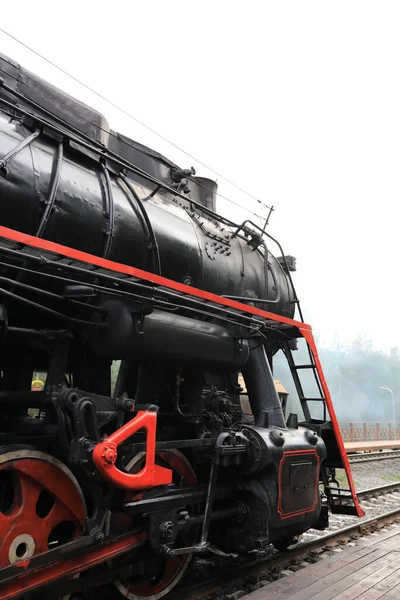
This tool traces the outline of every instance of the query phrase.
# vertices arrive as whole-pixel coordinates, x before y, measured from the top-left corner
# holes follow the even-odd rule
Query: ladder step
[[[336,505],[334,504],[330,506],[330,507],[332,514],[336,514],[353,515],[357,516],[358,515],[356,507],[353,505]]]
[[[299,369],[316,369],[316,366],[311,364],[307,364],[303,365],[295,365],[291,368],[298,370]]]
[[[315,402],[313,401],[317,402],[317,401],[321,402],[325,402],[325,398],[323,397],[315,398],[299,397],[300,401],[305,401],[310,402],[308,401]]]
[[[329,491],[332,496],[341,496],[350,495],[351,498],[351,490],[347,488],[340,488],[327,486],[326,488],[325,486],[325,491]]]

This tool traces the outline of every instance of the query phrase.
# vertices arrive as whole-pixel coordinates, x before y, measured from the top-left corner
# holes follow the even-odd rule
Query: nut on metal
[[[165,521],[160,524],[159,529],[160,538],[166,541],[173,539],[175,527],[173,522],[171,521]]]
[[[104,446],[101,456],[104,466],[109,467],[113,466],[115,464],[117,456],[117,452],[115,444],[111,443],[109,444]]]

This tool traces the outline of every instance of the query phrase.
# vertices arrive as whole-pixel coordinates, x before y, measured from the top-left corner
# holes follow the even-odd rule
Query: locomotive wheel
[[[82,532],[86,515],[85,502],[78,483],[74,476],[64,464],[52,456],[30,448],[13,446],[0,449],[0,568],[23,561],[77,538]]]
[[[149,547],[141,549],[141,554],[147,551],[144,567],[144,576],[115,581],[114,584],[122,596],[131,600],[158,600],[168,593],[180,580],[189,566],[191,559],[191,555],[183,555],[170,559],[162,557]],[[156,463],[173,470],[173,483],[184,485],[194,485],[197,481],[196,475],[184,455],[175,450],[157,452]],[[127,515],[110,514],[109,523],[109,533],[114,534],[126,532],[127,524]],[[145,459],[144,453],[140,453],[127,464],[126,470],[130,472],[137,472],[142,469]],[[191,531],[176,542],[181,546],[193,545],[197,531]],[[129,494],[126,498],[127,502],[132,501],[135,494]]]

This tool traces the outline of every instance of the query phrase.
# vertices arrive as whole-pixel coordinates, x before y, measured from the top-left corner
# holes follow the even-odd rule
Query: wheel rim
[[[191,555],[183,555],[171,559],[162,558],[153,551],[149,550],[149,556],[145,563],[149,565],[152,571],[140,580],[128,579],[115,581],[114,584],[122,595],[130,600],[157,600],[167,594],[180,580],[191,563]],[[158,452],[156,461],[162,461],[163,466],[167,466],[173,470],[174,482],[186,485],[194,485],[197,481],[196,475],[184,455],[175,450]],[[144,453],[140,453],[126,465],[126,471],[140,470],[145,459]],[[184,545],[191,545],[194,541],[195,532],[188,532],[191,539],[185,539]],[[118,523],[114,523],[111,516],[109,524],[112,533]],[[132,501],[132,495],[125,500]],[[127,524],[125,520],[124,525],[120,523],[122,527]]]
[[[68,468],[55,458],[39,451],[22,448],[0,452],[0,568],[19,563],[23,564],[33,557],[77,538],[82,532],[86,515],[85,503],[77,481]]]

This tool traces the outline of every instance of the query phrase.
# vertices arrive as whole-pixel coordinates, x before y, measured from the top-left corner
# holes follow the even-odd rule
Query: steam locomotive
[[[341,437],[310,327],[293,316],[299,304],[291,274],[295,267],[294,257],[271,254],[272,236],[250,220],[238,224],[216,212],[217,184],[179,167],[156,152],[110,129],[104,116],[37,77],[7,57],[0,55],[0,598],[61,598],[105,585],[109,598],[162,598],[179,582],[195,554],[244,554],[272,545],[284,551],[310,528],[325,529],[329,511],[362,515]],[[274,356],[283,351],[298,393],[302,414],[284,414],[273,380]],[[300,376],[308,369],[315,378],[319,397],[306,397]],[[294,354],[298,339],[308,344],[309,364],[297,365]],[[239,377],[244,379],[253,419],[243,418]],[[37,372],[47,374],[43,391],[31,391],[32,375]],[[335,480],[335,468],[345,468],[350,486],[342,491]],[[311,407],[318,400],[323,418],[314,419]],[[111,379],[111,365],[120,365],[115,386]]]

